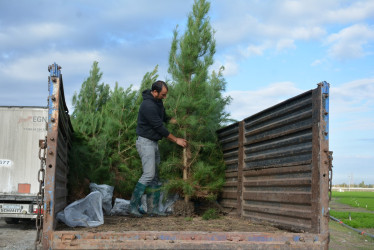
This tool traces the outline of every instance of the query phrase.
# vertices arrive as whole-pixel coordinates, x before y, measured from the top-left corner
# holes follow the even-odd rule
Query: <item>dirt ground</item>
[[[329,249],[334,250],[341,250],[362,249],[374,249],[374,239],[367,236],[363,236],[352,230],[345,227],[334,221],[330,221],[329,226],[330,236],[330,240]],[[372,235],[374,232],[371,232]],[[364,230],[367,231],[369,230]]]
[[[117,232],[124,231],[201,231],[224,232],[234,231],[249,232],[276,232],[281,230],[269,225],[263,225],[254,223],[249,220],[231,216],[222,216],[218,219],[210,220],[203,220],[202,217],[179,217],[174,216],[162,217],[151,217],[135,218],[120,216],[106,216],[104,219],[104,224],[98,227],[92,228],[71,228],[63,224],[59,223],[56,230],[80,230],[92,232],[107,231],[113,231]]]
[[[0,217],[0,249],[5,250],[15,250],[13,249],[31,250],[35,249],[36,229],[35,220],[26,220],[22,221],[18,224],[6,224],[4,219]]]
[[[95,228],[71,228],[58,222],[56,230],[72,230],[96,232],[99,231],[159,231],[213,231],[221,232],[230,231],[255,232],[279,232],[280,230],[270,225],[253,223],[250,220],[226,215],[221,215],[219,219],[209,220],[203,220],[201,216],[196,215],[189,217],[184,216],[154,217],[134,218],[123,216],[106,216],[104,220],[105,224]],[[34,249],[34,243],[36,235],[35,225],[35,221],[27,222],[14,225],[9,225],[5,223],[3,219],[0,219],[0,249]],[[329,225],[330,233],[330,240],[329,249],[335,250],[362,249],[374,249],[374,239],[367,236],[363,236],[350,229],[346,228],[334,221],[330,221]],[[340,204],[333,200],[330,204],[331,208],[336,210],[349,209],[346,205]],[[363,229],[369,233],[374,234],[374,229]],[[349,208],[355,211],[362,210],[355,208]]]
[[[92,232],[107,231],[113,231],[117,232],[122,231],[201,231],[224,232],[236,231],[243,232],[275,232],[280,230],[267,224],[260,224],[252,222],[248,219],[241,218],[233,216],[228,216],[218,204],[214,202],[200,202],[196,207],[192,202],[186,203],[183,201],[177,201],[173,206],[174,215],[170,215],[167,217],[153,217],[145,216],[141,218],[133,218],[129,216],[105,216],[103,225],[93,228],[70,228],[64,224],[59,223],[56,230],[83,230]],[[204,212],[212,208],[216,209],[216,211],[220,211],[218,219],[204,220],[202,216]]]
[[[203,220],[201,216],[196,215],[189,217],[183,216],[151,217],[135,218],[120,216],[106,216],[104,225],[94,228],[71,228],[59,223],[56,230],[80,230],[93,232],[106,231],[113,231],[117,232],[124,231],[204,231],[227,232],[231,231],[250,232],[280,232],[281,230],[268,224],[260,224],[252,222],[248,219],[225,215],[221,215],[219,219],[209,220]],[[330,221],[329,225],[330,233],[330,240],[329,249],[336,249],[340,250],[351,249],[374,249],[374,239],[367,236],[363,236],[352,230],[344,227],[335,221]],[[330,208],[335,210],[344,211],[369,212],[362,208],[353,208],[347,205],[341,204],[334,200],[330,202]],[[374,229],[362,229],[366,232],[374,234]]]

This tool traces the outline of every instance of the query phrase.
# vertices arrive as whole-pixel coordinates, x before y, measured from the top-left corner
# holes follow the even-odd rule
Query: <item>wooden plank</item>
[[[260,213],[278,215],[290,217],[300,218],[307,219],[311,219],[311,210],[304,210],[296,209],[284,208],[272,206],[261,206],[255,205],[257,206],[251,205],[243,205],[243,210],[250,212],[256,212]]]
[[[232,202],[231,200],[223,200],[220,202],[221,206],[223,206],[225,208],[232,208],[237,209],[238,205],[236,202]]]
[[[256,176],[277,175],[283,174],[294,173],[300,173],[311,172],[311,166],[309,165],[299,165],[301,166],[296,166],[277,168],[272,168],[256,170],[245,170],[244,169],[243,174],[245,177]]]
[[[286,228],[292,231],[310,231],[311,227],[311,225],[310,220],[302,219],[297,219],[291,220],[288,218],[283,217],[275,215],[276,216],[272,216],[268,214],[264,214],[252,212],[247,213],[243,214],[243,217],[248,218],[255,221],[266,222],[281,226],[282,228]]]
[[[229,160],[225,161],[225,164],[228,165],[238,164],[238,159],[233,159],[235,160]]]
[[[308,132],[296,135],[293,135],[289,137],[276,140],[269,141],[260,145],[253,145],[247,149],[245,151],[246,154],[272,149],[274,149],[281,148],[288,145],[292,145],[304,143],[309,142],[312,144],[312,133],[310,130],[310,133]]]
[[[260,127],[256,129],[250,130],[246,133],[246,137],[247,136],[258,134],[262,132],[273,130],[280,127],[284,127],[286,125],[293,123],[297,121],[304,120],[312,117],[312,113],[311,110],[306,110],[308,111],[303,111],[305,112],[295,114],[289,117],[284,118],[279,120],[275,120],[275,121],[271,123]],[[250,126],[246,126],[246,130],[248,127]]]
[[[224,153],[228,151],[234,150],[235,149],[239,149],[237,148],[239,147],[237,143],[236,145],[228,147],[225,148],[225,145],[221,145],[222,149],[222,150]]]
[[[300,131],[307,130],[312,128],[312,124],[308,124],[306,125],[300,126],[288,129],[277,133],[265,135],[257,138],[256,139],[252,139],[245,144],[246,145],[247,145],[260,142],[269,140],[280,137],[295,133]],[[247,137],[247,134],[244,135]]]
[[[238,135],[234,135],[234,136],[228,138],[222,139],[220,141],[222,145],[226,144],[230,142],[237,142],[238,138]]]
[[[236,181],[234,182],[225,182],[224,187],[237,187],[238,186],[238,182]]]
[[[253,126],[259,123],[263,123],[264,122],[275,118],[280,117],[295,110],[301,109],[301,108],[306,106],[311,105],[312,102],[310,97],[307,98],[297,103],[287,106],[287,108],[284,108],[278,111],[270,113],[270,114],[264,116],[260,116],[258,119],[254,119],[246,122],[246,127],[251,126]]]
[[[244,187],[269,187],[274,186],[272,187],[289,186],[310,186],[311,184],[311,178],[286,178],[284,179],[272,179],[254,180],[246,181],[243,183]]]
[[[238,175],[238,171],[236,170],[232,170],[234,171],[226,171],[225,173],[225,177],[228,178],[236,177],[236,179]]]
[[[281,192],[256,191],[250,192],[251,191],[246,191],[244,192],[243,193],[243,199],[246,200],[264,201],[275,202],[285,203],[306,204],[311,204],[311,193],[309,192],[287,192],[289,193]]]
[[[238,157],[238,151],[234,151],[227,153],[223,153],[224,158],[237,157]]]
[[[224,191],[222,194],[222,198],[235,199],[237,199],[237,191]]]
[[[311,144],[309,145],[301,146],[293,148],[294,149],[279,150],[275,152],[266,153],[255,155],[257,156],[252,155],[245,160],[246,162],[250,162],[275,158],[290,157],[290,156],[302,154],[307,153],[311,153],[312,151],[312,146]]]

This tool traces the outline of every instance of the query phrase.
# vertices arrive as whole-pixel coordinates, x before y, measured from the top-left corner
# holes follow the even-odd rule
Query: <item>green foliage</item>
[[[343,212],[331,210],[330,215],[342,221],[347,225],[348,225],[355,228],[374,228],[374,214],[370,213],[354,212]],[[351,220],[349,220],[349,213],[351,217]]]
[[[85,136],[90,137],[94,137],[100,131],[103,121],[98,113],[101,112],[103,107],[106,103],[109,98],[109,94],[110,86],[103,83],[99,85],[102,75],[98,66],[98,62],[95,61],[90,72],[90,76],[84,81],[81,87],[79,94],[75,93],[73,97],[72,102],[74,109],[71,117],[72,119],[72,124],[75,131],[80,132]]]
[[[72,146],[69,155],[69,163],[68,184],[69,196],[72,201],[82,198],[89,192],[88,187],[83,185],[85,179],[90,180],[94,179],[92,174],[94,170],[96,165],[99,160],[93,149],[89,144],[87,139],[79,131],[75,131],[73,135],[72,142]]]
[[[184,220],[187,221],[192,221],[194,219],[191,217],[185,217]]]
[[[217,210],[212,208],[213,209],[207,209],[209,210],[205,211],[202,217],[202,219],[207,220],[217,219],[219,218],[219,214]]]
[[[217,72],[208,73],[214,61],[215,45],[214,32],[211,27],[208,12],[211,4],[204,0],[196,0],[188,17],[187,28],[184,34],[179,37],[178,26],[175,30],[169,57],[169,67],[168,71],[172,77],[168,97],[165,101],[168,115],[176,119],[176,124],[169,125],[169,130],[178,137],[187,138],[188,146],[184,155],[182,149],[175,144],[161,143],[161,153],[164,153],[161,172],[163,177],[170,180],[167,187],[184,195],[196,197],[215,197],[224,183],[224,162],[215,131],[223,124],[228,121],[228,114],[224,111],[226,106],[231,101],[230,97],[223,97],[222,93],[225,89],[226,82],[222,75],[223,67]],[[183,169],[187,169],[188,175],[187,179],[182,179]]]
[[[229,116],[224,110],[231,100],[230,96],[225,98],[222,93],[225,89],[226,83],[222,73],[224,69],[221,67],[218,72],[210,71],[216,48],[214,36],[208,14],[210,3],[204,0],[195,0],[192,11],[188,17],[187,28],[184,34],[180,36],[175,28],[169,59],[169,71],[173,80],[169,83],[169,91],[168,98],[164,102],[168,116],[175,118],[176,123],[168,126],[169,130],[178,137],[187,138],[188,146],[185,151],[180,147],[165,140],[160,145],[162,156],[161,177],[165,179],[166,190],[177,192],[185,196],[210,199],[215,199],[225,181],[223,156],[219,146],[216,130],[229,121]],[[116,83],[114,89],[110,89],[109,85],[100,82],[102,75],[97,62],[94,62],[89,76],[83,83],[79,93],[74,93],[73,102],[74,111],[71,117],[76,136],[76,140],[72,152],[71,176],[69,180],[72,186],[79,186],[81,180],[85,178],[94,183],[114,185],[116,196],[129,198],[135,184],[141,174],[141,163],[135,146],[138,109],[142,101],[142,91],[149,88],[153,82],[157,80],[157,65],[152,72],[146,73],[138,91],[134,91],[131,87],[124,89]],[[187,178],[182,179],[183,169],[187,170]]]
[[[374,192],[335,192],[335,190],[332,194],[334,198],[339,198],[337,201],[341,203],[349,205],[353,207],[359,207],[374,211]]]
[[[129,198],[137,181],[141,174],[141,163],[135,146],[136,138],[136,130],[138,109],[142,99],[141,94],[142,90],[150,86],[152,82],[158,77],[157,72],[157,67],[151,72],[145,74],[139,91],[133,91],[131,86],[125,90],[116,83],[114,89],[110,89],[109,85],[99,84],[102,75],[97,62],[94,62],[88,78],[83,83],[79,94],[75,93],[73,99],[74,111],[71,117],[75,135],[70,157],[71,161],[70,166],[69,184],[72,190],[77,190],[84,179],[99,184],[107,184],[115,187],[115,192],[117,197],[122,197]]]

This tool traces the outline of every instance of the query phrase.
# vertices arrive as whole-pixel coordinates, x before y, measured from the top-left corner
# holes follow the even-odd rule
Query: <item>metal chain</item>
[[[333,169],[332,170],[333,167],[332,163],[333,159],[333,155],[332,157],[333,151],[329,151],[328,153],[329,169],[329,201],[331,201],[332,195],[332,185]]]
[[[39,158],[41,161],[40,168],[38,172],[38,176],[37,176],[39,184],[39,192],[38,192],[36,197],[37,209],[36,226],[37,232],[35,243],[35,250],[39,244],[40,244],[42,239],[43,225],[43,218],[42,209],[44,201],[44,183],[45,175],[46,155],[47,141],[47,137],[45,137],[45,139],[39,146]]]

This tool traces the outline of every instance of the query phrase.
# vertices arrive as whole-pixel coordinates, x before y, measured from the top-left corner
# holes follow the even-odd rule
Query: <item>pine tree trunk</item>
[[[186,181],[188,180],[188,165],[187,152],[187,148],[186,146],[183,150],[183,180]],[[189,202],[190,197],[186,194],[185,193],[185,198],[184,196],[185,202]]]
[[[189,166],[188,161],[189,163],[189,158],[190,154],[188,154],[189,150],[189,146],[188,145],[184,148],[183,149],[183,180],[186,182],[188,180],[189,176]],[[190,196],[186,194],[185,195],[184,199],[186,203],[189,202],[190,198]],[[186,129],[184,132],[184,138],[187,139]]]

